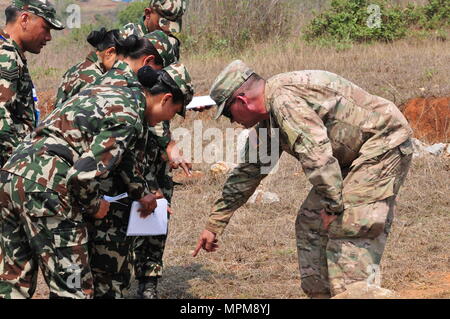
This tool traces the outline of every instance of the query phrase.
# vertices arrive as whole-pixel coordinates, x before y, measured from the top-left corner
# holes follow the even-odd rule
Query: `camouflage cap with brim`
[[[172,79],[176,84],[180,90],[184,97],[183,106],[182,110],[177,113],[184,117],[185,117],[186,107],[192,100],[194,93],[194,89],[189,72],[183,64],[179,63],[174,63],[163,69]]]
[[[215,80],[210,90],[210,97],[216,102],[218,109],[216,114],[214,118],[216,120],[222,115],[226,105],[228,101],[233,95],[236,90],[241,87],[244,82],[255,72],[251,69],[244,63],[240,60],[235,60],[226,67],[218,76]]]
[[[159,30],[157,30],[152,32],[145,35],[144,37],[148,39],[156,49],[163,61],[163,67],[166,67],[175,62],[177,62],[178,42],[171,40],[167,34]]]
[[[150,0],[149,6],[155,9],[161,17],[159,20],[159,25],[164,32],[173,33],[180,33],[182,26],[182,18],[187,8],[187,0]]]
[[[57,18],[56,14],[56,10],[50,2],[46,0],[12,0],[12,5],[20,10],[28,11],[42,18],[49,23],[52,28],[57,30],[61,30],[65,28],[64,24]]]

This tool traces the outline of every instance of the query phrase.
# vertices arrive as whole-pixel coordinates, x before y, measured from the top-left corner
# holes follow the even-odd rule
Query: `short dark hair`
[[[22,12],[21,10],[14,6],[10,5],[5,10],[6,24],[14,23],[17,19],[20,12]]]

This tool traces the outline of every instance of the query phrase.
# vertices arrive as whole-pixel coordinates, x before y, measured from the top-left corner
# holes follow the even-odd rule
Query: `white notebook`
[[[203,106],[209,106],[216,105],[215,101],[209,96],[197,96],[192,98],[192,100],[186,107],[187,110]]]
[[[138,210],[141,206],[140,202],[134,201],[132,204],[130,214],[127,232],[127,236],[145,236],[166,235],[167,233],[168,218],[167,214],[168,203],[166,199],[157,199],[157,207],[154,212],[145,218],[141,218]]]

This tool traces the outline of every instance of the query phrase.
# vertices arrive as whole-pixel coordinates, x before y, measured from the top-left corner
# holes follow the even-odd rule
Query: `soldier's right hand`
[[[164,198],[163,194],[159,192],[154,193],[156,194],[149,194],[139,200],[140,205],[141,203],[141,207],[138,211],[140,212],[140,217],[142,218],[146,218],[156,209],[157,205],[156,199]]]
[[[109,202],[103,199],[101,199],[98,211],[97,212],[94,216],[95,219],[103,219],[107,214],[109,210],[110,204]]]

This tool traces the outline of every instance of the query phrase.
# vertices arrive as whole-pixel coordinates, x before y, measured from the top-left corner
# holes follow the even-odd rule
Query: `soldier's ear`
[[[19,14],[18,20],[22,28],[25,30],[27,29],[28,24],[32,19],[32,17],[30,13],[28,12],[23,12]]]
[[[153,9],[151,8],[145,8],[144,11],[144,16],[147,18],[149,18],[151,14],[153,11]]]
[[[116,49],[115,47],[111,47],[105,50],[105,55],[108,56],[116,55]]]

